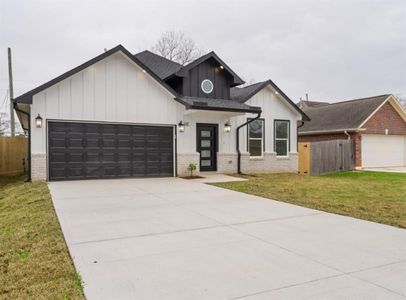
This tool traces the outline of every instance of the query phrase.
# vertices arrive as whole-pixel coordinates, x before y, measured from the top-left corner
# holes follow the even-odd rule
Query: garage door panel
[[[49,122],[48,144],[49,148],[49,180],[86,179],[128,177],[165,176],[173,176],[173,127],[159,127],[134,125],[101,124],[89,123]]]
[[[361,139],[362,139],[361,151],[362,165],[364,167],[389,167],[406,166],[406,136],[388,135],[375,135],[363,134]]]

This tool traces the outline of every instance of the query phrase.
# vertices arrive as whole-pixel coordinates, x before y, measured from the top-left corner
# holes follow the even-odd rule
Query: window
[[[258,119],[248,124],[248,150],[250,154],[251,157],[262,157],[263,153],[264,138],[264,120],[262,119]]]
[[[288,156],[288,154],[290,146],[289,139],[290,121],[286,120],[275,120],[274,123],[274,151],[276,152],[277,156]]]
[[[206,79],[202,81],[201,85],[201,89],[202,89],[204,93],[209,94],[212,92],[214,87],[212,82],[208,79]]]

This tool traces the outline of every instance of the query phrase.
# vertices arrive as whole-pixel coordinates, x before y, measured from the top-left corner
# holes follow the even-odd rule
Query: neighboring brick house
[[[304,124],[299,130],[298,138],[300,142],[311,142],[342,139],[350,139],[354,141],[355,147],[355,163],[357,168],[386,167],[406,166],[406,112],[404,108],[396,98],[392,95],[377,96],[335,103],[307,101],[301,101],[298,106],[310,117],[311,121]]]

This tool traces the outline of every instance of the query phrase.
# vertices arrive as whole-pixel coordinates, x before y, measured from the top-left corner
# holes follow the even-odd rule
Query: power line
[[[4,106],[7,102],[8,96],[8,89],[6,89],[6,91],[4,99],[2,105],[0,106],[0,110],[2,110]]]

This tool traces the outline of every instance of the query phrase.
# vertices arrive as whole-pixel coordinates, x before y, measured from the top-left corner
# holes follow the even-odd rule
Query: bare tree
[[[6,113],[2,112],[0,112],[0,136],[4,136],[7,132],[10,126],[10,122]]]
[[[163,34],[157,42],[152,48],[151,51],[168,59],[176,62],[182,65],[184,65],[192,61],[201,56],[202,50],[197,47],[195,43],[191,38],[186,36],[183,32],[168,31]]]

